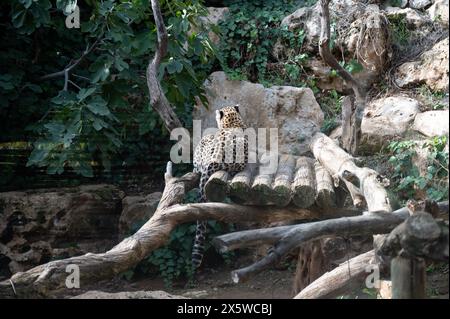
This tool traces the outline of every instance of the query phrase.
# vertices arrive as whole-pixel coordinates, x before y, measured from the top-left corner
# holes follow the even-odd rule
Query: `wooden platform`
[[[319,162],[309,157],[286,155],[280,155],[277,172],[271,175],[265,174],[261,174],[257,164],[248,164],[245,170],[232,177],[226,171],[219,171],[212,175],[205,186],[205,192],[209,202],[223,202],[227,196],[235,203],[249,205],[272,205],[283,207],[291,203],[300,208],[308,208],[315,204],[320,207],[326,208],[335,206],[336,196],[332,177],[322,166]]]

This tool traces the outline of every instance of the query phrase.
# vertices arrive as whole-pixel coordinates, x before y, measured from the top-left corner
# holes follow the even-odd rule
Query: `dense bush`
[[[66,170],[73,171],[84,177],[92,177],[95,172],[92,167],[109,171],[114,167],[125,167],[144,162],[154,153],[168,152],[170,142],[159,118],[149,105],[145,76],[145,71],[156,44],[156,31],[149,0],[120,1],[116,0],[77,2],[80,7],[81,29],[67,28],[65,24],[65,14],[76,1],[72,0],[42,1],[23,0],[15,1],[8,0],[1,3],[0,24],[2,38],[0,58],[0,111],[2,115],[2,124],[0,128],[0,143],[23,141],[28,147],[33,146],[27,165],[46,168],[48,174],[60,174]],[[190,124],[190,112],[195,96],[203,97],[201,85],[208,74],[209,62],[214,59],[214,51],[200,22],[199,18],[207,12],[198,0],[185,1],[162,1],[162,10],[169,35],[168,53],[161,65],[160,71],[162,87],[181,119]],[[73,69],[66,83],[64,76],[43,78],[43,76],[64,70],[82,56],[86,49],[92,47],[95,42],[95,47]]]

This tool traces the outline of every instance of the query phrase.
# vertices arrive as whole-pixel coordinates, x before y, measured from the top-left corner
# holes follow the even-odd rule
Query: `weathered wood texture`
[[[229,175],[225,170],[216,172],[210,177],[205,186],[205,194],[210,202],[222,202],[226,198],[228,191],[228,183],[227,183]]]
[[[315,178],[313,163],[313,161],[311,158],[303,157],[298,157],[296,164],[296,171],[292,185],[293,199],[294,204],[299,207],[310,207],[314,203],[316,195]]]
[[[386,237],[379,250],[379,253],[393,258],[390,265],[392,285],[392,299],[421,299],[426,297],[426,272],[425,259],[440,261],[448,261],[449,255],[449,228],[448,223],[443,220],[435,220],[430,213],[423,211],[418,211],[397,227]]]
[[[270,204],[273,196],[273,192],[272,187],[273,176],[269,174],[257,174],[254,179],[251,189],[251,198],[252,202],[256,204],[265,205]]]
[[[392,259],[391,266],[392,294],[392,299],[424,299],[426,296],[426,289],[425,285],[426,281],[426,269],[425,260],[421,258],[406,258],[398,256]]]
[[[331,271],[326,273],[302,290],[299,294],[294,297],[296,299],[321,299],[334,298],[350,291],[350,289],[361,286],[368,274],[367,270],[374,261],[374,250],[370,251],[355,257],[337,267]]]
[[[291,200],[292,196],[291,189],[291,185],[294,175],[296,162],[295,161],[295,157],[291,155],[281,155],[280,158],[277,172],[274,179],[272,188],[273,188],[274,193],[272,201],[278,206],[285,206],[289,204]]]
[[[33,268],[25,272],[16,273],[8,280],[0,282],[0,298],[32,298],[49,297],[57,293],[70,292],[65,283],[67,276],[66,267],[70,265],[79,266],[80,278],[80,286],[85,286],[89,284],[113,277],[133,267],[153,251],[166,243],[172,230],[179,224],[199,220],[208,220],[212,219],[227,222],[255,221],[260,222],[272,222],[292,220],[317,219],[317,212],[293,207],[282,208],[245,206],[233,204],[215,203],[206,203],[179,205],[183,200],[186,193],[198,185],[199,179],[197,174],[190,173],[178,178],[172,177],[170,164],[165,175],[166,186],[157,209],[151,219],[146,223],[133,235],[125,239],[110,250],[104,253],[94,254],[90,253],[80,256],[50,262]]]
[[[245,170],[236,174],[231,181],[229,189],[230,191],[230,197],[233,201],[237,203],[242,204],[249,201],[251,194],[251,188],[253,180],[254,171],[256,170],[256,165],[251,163],[246,166]]]
[[[314,240],[301,245],[299,250],[295,276],[294,275],[293,291],[293,295],[296,295],[302,290],[309,285],[323,274],[326,270],[327,265],[327,261],[324,256],[322,249],[322,239]]]
[[[216,237],[213,241],[214,245],[223,252],[238,248],[247,247],[257,244],[276,244],[272,252],[252,265],[236,270],[232,272],[232,277],[235,282],[241,282],[279,262],[286,254],[308,241],[334,235],[348,237],[359,235],[364,235],[383,234],[388,233],[410,216],[407,208],[402,208],[394,212],[377,212],[367,213],[361,216],[345,217],[300,224],[289,226],[284,226],[261,229],[256,229],[236,232]],[[448,209],[448,202],[443,202],[438,204],[440,209]]]
[[[223,172],[218,172],[211,176],[206,185],[206,196],[208,200],[213,202],[222,201],[228,196],[234,202],[247,205],[268,205],[282,207],[292,204],[300,208],[309,208],[315,203],[322,208],[334,207],[335,195],[330,175],[325,169],[319,170],[319,180],[321,189],[316,192],[316,172],[314,168],[314,159],[306,157],[298,157],[288,154],[284,154],[279,157],[278,167],[275,174],[260,174],[260,172],[258,164],[248,164],[245,170],[236,174],[233,178]]]
[[[314,164],[316,180],[316,190],[317,188],[316,197],[316,203],[319,207],[323,207],[327,208],[335,206],[335,194],[333,182],[331,175],[328,172],[317,160]]]
[[[340,148],[334,141],[324,134],[320,133],[316,133],[313,137],[310,146],[314,156],[333,177],[338,177],[344,182],[351,183],[361,196],[363,196],[367,204],[368,211],[383,211],[388,212],[392,211],[391,204],[387,192],[385,188],[388,184],[388,180],[373,170],[365,167],[358,167],[354,162],[353,157]]]

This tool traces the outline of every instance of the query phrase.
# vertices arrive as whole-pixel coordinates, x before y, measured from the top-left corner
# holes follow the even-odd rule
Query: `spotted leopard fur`
[[[206,202],[205,189],[206,183],[212,174],[220,170],[224,170],[232,175],[244,169],[248,160],[248,142],[244,132],[246,127],[239,112],[238,106],[230,106],[216,111],[216,120],[218,127],[218,131],[214,134],[205,135],[201,140],[194,152],[194,172],[200,173],[200,185],[199,183],[200,197],[199,202]],[[194,270],[200,266],[203,258],[205,237],[207,229],[207,221],[197,221],[196,235],[192,252],[192,263]]]

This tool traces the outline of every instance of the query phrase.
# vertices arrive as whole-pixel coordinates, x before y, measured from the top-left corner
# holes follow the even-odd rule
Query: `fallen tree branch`
[[[365,167],[361,168],[354,163],[353,157],[340,148],[335,142],[323,133],[316,133],[313,137],[310,144],[310,148],[313,153],[315,158],[325,167],[332,176],[337,176],[347,184],[351,183],[355,188],[365,199],[369,211],[384,211],[388,212],[392,211],[390,201],[385,187],[388,182],[385,178],[373,170]],[[356,182],[357,186],[351,182]]]
[[[232,204],[216,203],[207,203],[179,205],[183,200],[186,192],[198,185],[199,179],[198,174],[189,173],[179,178],[172,177],[170,161],[165,176],[166,186],[157,209],[151,219],[145,224],[133,235],[125,239],[110,250],[104,253],[94,254],[90,253],[80,256],[50,262],[33,268],[25,272],[16,273],[8,280],[0,282],[0,298],[12,298],[16,297],[29,298],[48,297],[60,292],[70,293],[65,284],[67,276],[66,267],[70,265],[71,267],[78,266],[80,275],[80,285],[84,286],[105,279],[111,278],[133,267],[153,251],[166,243],[172,230],[179,224],[192,221],[213,219],[228,222],[250,221],[271,222],[286,220],[319,219],[320,212],[295,207],[274,209],[270,207],[252,207]]]
[[[339,236],[348,237],[358,235],[368,235],[388,233],[409,217],[409,212],[407,208],[402,208],[394,212],[377,212],[367,213],[361,216],[345,217],[295,225],[291,226],[284,226],[262,229],[250,230],[223,235],[218,237],[213,240],[213,244],[222,251],[228,251],[234,249],[263,243],[276,244],[272,252],[257,262],[247,267],[232,272],[232,278],[235,283],[242,282],[273,265],[280,261],[285,255],[305,242],[329,236]],[[448,202],[440,202],[439,209],[448,209]]]
[[[373,250],[357,256],[342,264],[331,271],[324,274],[302,290],[301,292],[294,297],[294,299],[318,299],[333,298],[346,293],[352,288],[359,286],[364,279],[369,274],[367,270],[371,270],[368,266],[374,263],[374,250]]]
[[[148,66],[146,72],[147,84],[150,95],[150,104],[157,112],[163,121],[166,128],[169,132],[174,129],[182,127],[181,122],[177,116],[162,90],[158,77],[158,72],[161,61],[167,53],[168,38],[167,33],[162,16],[158,0],[151,0],[151,4],[157,30],[157,47],[154,56]]]

